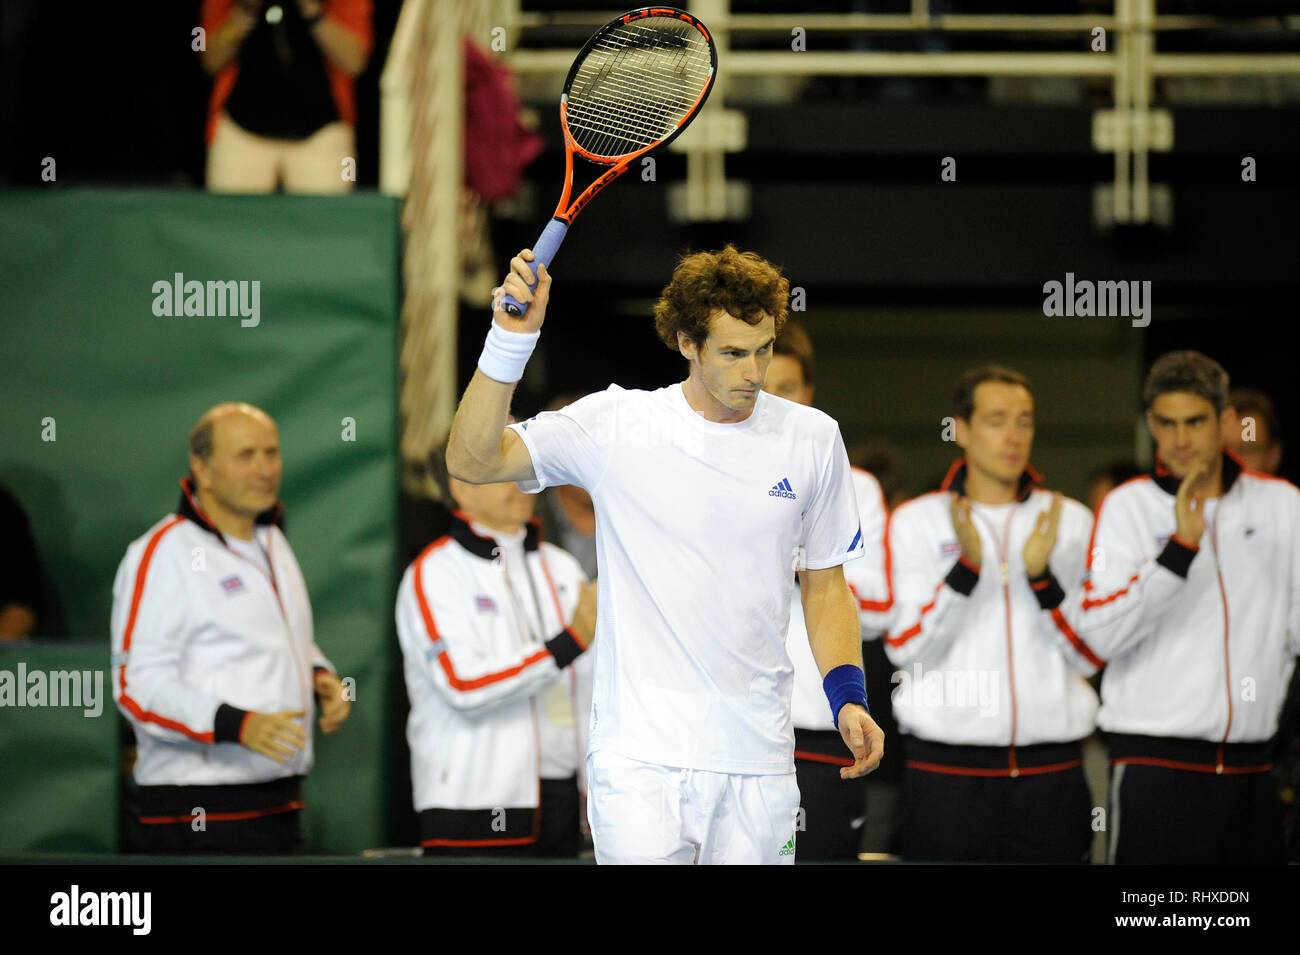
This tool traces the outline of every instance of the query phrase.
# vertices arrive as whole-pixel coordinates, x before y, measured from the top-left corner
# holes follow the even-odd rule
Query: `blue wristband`
[[[856,703],[869,710],[865,686],[865,674],[862,668],[851,664],[844,664],[833,668],[823,679],[823,687],[830,705],[835,726],[838,730],[838,713],[845,704]]]

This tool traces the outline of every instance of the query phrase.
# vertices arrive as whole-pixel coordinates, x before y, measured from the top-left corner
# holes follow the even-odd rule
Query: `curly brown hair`
[[[708,337],[710,320],[715,311],[722,310],[752,326],[759,324],[765,314],[774,317],[774,335],[780,335],[788,314],[789,282],[777,268],[754,252],[741,252],[729,244],[717,252],[697,252],[683,257],[655,307],[655,322],[658,335],[668,348],[678,352],[678,332],[682,333],[698,346],[702,346]]]

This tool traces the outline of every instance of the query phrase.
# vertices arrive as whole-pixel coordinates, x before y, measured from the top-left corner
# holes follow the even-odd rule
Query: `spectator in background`
[[[895,446],[884,439],[867,439],[853,445],[849,450],[850,463],[853,467],[870,472],[878,481],[885,496],[888,509],[892,511],[912,496],[910,481],[905,462]]]
[[[799,861],[856,860],[866,809],[869,777],[841,780],[838,768],[853,765],[853,760],[843,755],[843,741],[827,705],[822,679],[811,649],[801,600],[793,599],[785,646],[794,670],[791,710],[795,737],[794,755],[803,825],[796,838]],[[865,555],[844,565],[844,574],[858,606],[860,627],[865,641],[876,641],[887,628],[892,605],[884,546],[886,518],[885,501],[879,482],[867,472],[856,468],[850,472],[858,504]],[[766,392],[811,407],[814,391],[814,350],[806,330],[794,323],[787,323],[775,340],[764,386]],[[879,726],[881,706],[888,711],[888,692],[868,697]],[[887,852],[889,847],[872,847],[873,851]],[[869,682],[873,675],[866,666]]]
[[[966,454],[952,466],[940,491],[915,498],[892,513],[887,536],[897,616],[885,643],[891,661],[902,670],[893,708],[903,735],[901,849],[905,859],[922,861],[1086,863],[1090,846],[1092,801],[1082,766],[1082,741],[1092,733],[1099,700],[1084,678],[1100,664],[1068,626],[1059,608],[1066,592],[1081,587],[1092,520],[1084,505],[1039,487],[1042,479],[1029,463],[1035,431],[1033,398],[1023,374],[987,365],[962,374],[954,393],[955,438]]]
[[[449,534],[431,543],[405,572],[397,597],[396,618],[410,705],[407,727],[414,803],[425,855],[525,855],[575,857],[580,847],[582,769],[591,703],[593,655],[585,653],[595,635],[596,589],[588,583],[574,557],[540,538],[540,523],[532,518],[533,498],[511,483],[469,485],[446,475],[444,446],[431,454],[430,471],[446,498],[457,503]]]
[[[179,507],[128,546],[114,581],[111,621],[113,682],[117,704],[135,731],[138,749],[133,771],[138,786],[145,851],[152,853],[290,854],[302,851],[302,784],[313,763],[312,714],[319,707],[322,732],[335,732],[349,716],[350,701],[331,665],[316,644],[309,596],[299,566],[282,530],[283,509],[277,498],[282,473],[278,431],[264,411],[241,402],[214,406],[199,419],[189,437],[190,474],[182,479]]]
[[[876,861],[896,859],[900,856],[898,816],[898,805],[902,765],[900,746],[888,748],[877,770],[869,777],[865,819],[862,826],[860,859]],[[885,497],[887,515],[912,497],[906,466],[900,454],[891,443],[882,439],[866,439],[849,449],[850,463],[855,470],[866,471],[876,478]],[[867,639],[862,643],[868,695],[876,721],[888,738],[898,738],[898,725],[893,713],[892,693],[896,686],[895,670],[886,653],[883,639]]]
[[[8,489],[0,484],[0,641],[20,639],[31,635],[42,622],[37,614],[41,603],[42,574],[35,542],[26,513],[17,499]]]
[[[371,0],[204,0],[201,17],[207,48],[199,54],[204,70],[214,78],[206,135],[208,146],[207,187],[214,192],[262,193],[274,191],[279,182],[288,192],[343,193],[351,190],[354,179],[346,176],[345,159],[355,159],[355,79],[365,67],[373,41]]]
[[[1273,402],[1266,394],[1255,389],[1237,388],[1231,391],[1228,398],[1232,412],[1225,421],[1223,433],[1224,446],[1239,457],[1248,468],[1263,474],[1277,475],[1283,454],[1279,422]]]
[[[1249,469],[1265,474],[1276,475],[1283,455],[1280,425],[1273,402],[1267,395],[1255,389],[1233,388],[1229,394],[1230,414],[1225,421],[1223,439],[1225,448],[1238,456]],[[1274,776],[1278,784],[1279,798],[1282,806],[1286,861],[1291,864],[1300,860],[1300,666],[1293,673],[1279,720]]]
[[[546,532],[555,539],[559,546],[577,559],[587,577],[591,580],[598,575],[596,544],[596,524],[594,505],[590,496],[584,489],[570,484],[546,489],[537,496],[538,515]],[[560,410],[583,397],[580,392],[558,395],[543,409],[548,412]]]
[[[1144,864],[1263,864],[1284,862],[1282,820],[1272,769],[1272,742],[1300,643],[1300,492],[1288,482],[1245,469],[1223,449],[1223,429],[1228,421],[1228,375],[1219,363],[1196,351],[1163,354],[1151,367],[1142,390],[1147,422],[1157,448],[1156,468],[1145,479],[1128,482],[1108,495],[1097,515],[1082,602],[1066,610],[1078,617],[1073,628],[1106,663],[1098,722],[1106,737],[1112,765],[1109,818],[1110,862]]]
[[[1140,469],[1134,462],[1127,460],[1115,460],[1094,470],[1088,477],[1088,506],[1095,514],[1103,498],[1116,487],[1142,473]]]

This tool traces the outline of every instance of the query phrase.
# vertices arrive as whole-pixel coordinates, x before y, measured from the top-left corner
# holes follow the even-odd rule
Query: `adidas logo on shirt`
[[[792,836],[781,848],[778,853],[780,856],[793,855],[795,854],[795,846],[794,837]]]
[[[787,479],[782,479],[782,481],[772,487],[769,491],[769,496],[793,499],[798,499]]]

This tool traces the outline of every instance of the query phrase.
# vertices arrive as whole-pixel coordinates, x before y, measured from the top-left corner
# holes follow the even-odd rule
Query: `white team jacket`
[[[863,539],[866,549],[864,555],[843,565],[844,573],[858,605],[862,639],[876,639],[888,628],[893,605],[889,579],[885,537],[887,510],[882,490],[876,478],[865,470],[853,468],[851,473],[859,508]],[[797,729],[834,730],[834,722],[823,686],[823,682],[811,650],[801,602],[797,591],[791,602],[791,619],[786,638],[786,646],[794,671],[791,711],[793,723]]]
[[[292,550],[279,527],[280,505],[258,518],[255,534],[268,556],[273,576],[226,546],[224,539],[199,508],[186,477],[177,514],[165,518],[129,545],[116,574],[111,622],[114,694],[120,710],[131,721],[137,736],[136,781],[141,785],[220,785],[256,783],[307,774],[313,762],[314,669],[333,669],[314,641],[313,622],[307,589]],[[237,743],[246,712],[306,711],[307,744],[282,765]]]
[[[1030,468],[1023,474],[1017,503],[999,509],[972,502],[972,514],[981,539],[982,559],[978,574],[959,558],[960,549],[949,511],[952,495],[964,492],[965,463],[956,461],[940,489],[903,504],[891,514],[888,533],[896,617],[885,642],[886,654],[901,672],[895,674],[894,712],[902,732],[939,744],[1011,747],[1076,741],[1091,734],[1099,701],[1084,676],[1093,674],[1100,663],[1073,630],[1060,606],[1066,589],[1078,589],[1082,582],[1092,515],[1077,501],[1065,499],[1047,575],[1031,584],[1020,556],[1039,513],[1047,510],[1052,494],[1036,487],[1042,478]]]
[[[538,807],[541,769],[540,734],[549,720],[576,726],[577,749],[573,761],[581,776],[590,713],[592,657],[569,627],[585,577],[575,557],[540,539],[540,521],[531,522],[524,542],[531,587],[516,596],[534,617],[540,611],[546,640],[534,637],[518,618],[493,539],[476,535],[462,512],[456,512],[449,534],[431,543],[406,571],[397,594],[396,617],[411,710],[406,733],[412,756],[413,803],[416,811],[519,809]],[[567,712],[548,712],[541,692],[560,676],[568,689]],[[470,821],[448,812],[441,836],[456,840]]]
[[[1108,661],[1103,679],[1099,726],[1108,732],[1209,741],[1217,744],[1260,743],[1273,737],[1300,642],[1300,490],[1287,481],[1244,469],[1240,461],[1226,451],[1223,460],[1224,491],[1199,543],[1176,539],[1175,498],[1180,483],[1159,461],[1153,474],[1139,476],[1112,490],[1099,507],[1083,598],[1070,608],[1079,633],[1096,654]]]

